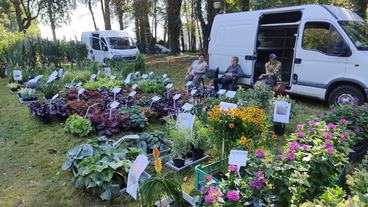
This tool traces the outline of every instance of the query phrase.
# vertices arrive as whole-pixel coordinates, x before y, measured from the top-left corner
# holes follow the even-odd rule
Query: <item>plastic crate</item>
[[[208,176],[220,171],[225,168],[226,168],[227,164],[226,160],[220,160],[215,162],[204,166],[200,165],[197,165],[195,168],[195,173],[196,177],[195,184],[195,190],[200,191],[201,187],[205,184],[206,180],[205,181],[205,176]],[[212,180],[216,183],[220,183],[220,180],[216,179],[217,178],[212,178]]]

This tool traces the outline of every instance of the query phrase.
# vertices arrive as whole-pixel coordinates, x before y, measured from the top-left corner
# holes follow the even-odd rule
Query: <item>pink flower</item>
[[[303,145],[301,148],[304,150],[309,150],[310,148],[311,147],[307,145]]]
[[[332,147],[327,147],[326,151],[328,152],[326,153],[332,154],[334,152],[334,148],[331,146]]]
[[[345,138],[340,138],[339,141],[340,142],[342,143],[346,141]]]
[[[256,150],[256,156],[262,158],[265,156],[265,152],[262,150],[258,150],[260,149]]]
[[[302,124],[298,124],[296,127],[297,130],[299,131],[304,129],[304,126]]]
[[[294,160],[296,158],[295,155],[296,154],[291,153],[287,153],[286,152],[285,157],[290,160]]]
[[[203,194],[205,191],[205,190],[204,186],[201,186],[201,189],[200,189]]]
[[[281,155],[277,155],[274,157],[278,160],[281,160],[282,158],[282,156]]]
[[[285,151],[281,148],[278,148],[277,152],[279,153],[283,153]]]
[[[325,133],[325,138],[327,139],[331,139],[331,133],[327,133],[329,132]]]
[[[238,168],[236,165],[229,165],[228,167],[228,171],[231,172],[237,172]]]
[[[315,120],[311,120],[307,122],[309,123],[308,124],[312,126],[316,124],[317,122]]]
[[[331,142],[329,140],[325,142],[324,145],[326,148],[332,147],[333,146]]]
[[[342,119],[338,122],[343,125],[347,125],[349,122],[349,121],[345,119]]]
[[[240,197],[238,192],[236,191],[229,191],[226,196],[228,197],[226,198],[230,201],[235,202],[240,200]]]
[[[290,142],[289,145],[289,147],[295,149],[296,150],[300,149],[300,147],[299,143],[294,141],[295,142]]]
[[[335,129],[336,127],[336,125],[332,123],[330,123],[326,126],[330,129]]]
[[[342,135],[344,138],[348,138],[349,137],[349,133],[347,132],[343,132]]]
[[[297,132],[296,135],[298,138],[303,138],[305,135],[305,133],[303,132]]]

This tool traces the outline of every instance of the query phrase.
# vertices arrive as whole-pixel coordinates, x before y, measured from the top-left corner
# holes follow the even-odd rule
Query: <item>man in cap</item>
[[[265,65],[265,67],[266,73],[261,75],[259,78],[260,79],[268,79],[268,84],[272,87],[282,82],[281,75],[281,68],[282,64],[281,62],[277,60],[277,55],[273,53],[272,52],[269,56],[269,60]],[[270,79],[273,79],[273,81],[270,81]],[[272,82],[274,83],[271,83]]]

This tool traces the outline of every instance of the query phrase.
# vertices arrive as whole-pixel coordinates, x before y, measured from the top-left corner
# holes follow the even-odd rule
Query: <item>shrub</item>
[[[241,106],[252,106],[260,108],[266,110],[268,110],[270,106],[269,105],[270,100],[274,97],[274,93],[268,85],[261,83],[260,84],[256,84],[253,88],[247,89],[241,89],[237,91],[236,98],[238,100],[238,104]]]
[[[66,120],[65,124],[65,128],[66,132],[70,133],[74,135],[81,136],[87,136],[93,129],[91,123],[88,119],[84,119],[83,117],[76,115],[72,115]]]
[[[156,93],[161,94],[166,91],[164,84],[162,83],[160,83],[154,80],[143,80],[138,82],[138,88],[142,90],[145,93]]]

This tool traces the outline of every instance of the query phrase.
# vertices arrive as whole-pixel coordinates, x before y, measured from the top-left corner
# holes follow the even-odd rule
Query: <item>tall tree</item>
[[[360,15],[364,20],[367,16],[367,5],[368,1],[366,0],[353,0],[354,8],[354,9],[358,15]]]
[[[148,47],[149,45],[152,49],[152,47],[155,43],[155,39],[151,33],[148,15],[150,10],[151,4],[151,2],[147,0],[134,0],[133,6],[135,21],[135,26],[137,42],[139,43],[140,48],[144,53]],[[154,52],[150,50],[149,50],[148,52]]]
[[[79,1],[83,4],[87,4],[87,6],[91,15],[92,20],[94,25],[95,30],[97,31],[98,29],[95,18],[94,11],[93,11],[96,5],[96,0],[81,0]]]
[[[181,27],[182,25],[180,17],[180,13],[182,2],[182,0],[168,0],[167,3],[167,8],[168,26],[168,30],[169,48],[171,49],[171,53],[175,55],[179,53],[180,51],[179,39],[181,31]]]
[[[207,53],[208,51],[209,38],[211,29],[215,14],[215,10],[213,6],[213,1],[211,0],[196,0],[196,15],[200,24],[202,32],[202,36],[203,46],[202,50]],[[206,17],[205,19],[204,15],[205,13]]]
[[[127,2],[124,0],[112,0],[112,3],[114,7],[116,17],[117,17],[119,25],[119,29],[122,30],[123,30],[127,27],[124,24],[124,11],[126,10],[127,6],[126,7]]]
[[[31,26],[32,22],[33,21],[37,19],[42,9],[44,8],[45,2],[44,0],[13,0],[12,3],[14,8],[17,21],[18,28],[18,32],[24,32]]]
[[[104,20],[105,30],[111,30],[112,26],[111,28],[111,19],[110,4],[110,0],[102,0],[101,1],[101,4],[103,4],[103,18]],[[103,3],[102,2],[103,1]]]
[[[241,0],[241,10],[244,11],[249,11],[250,9],[250,0]]]

